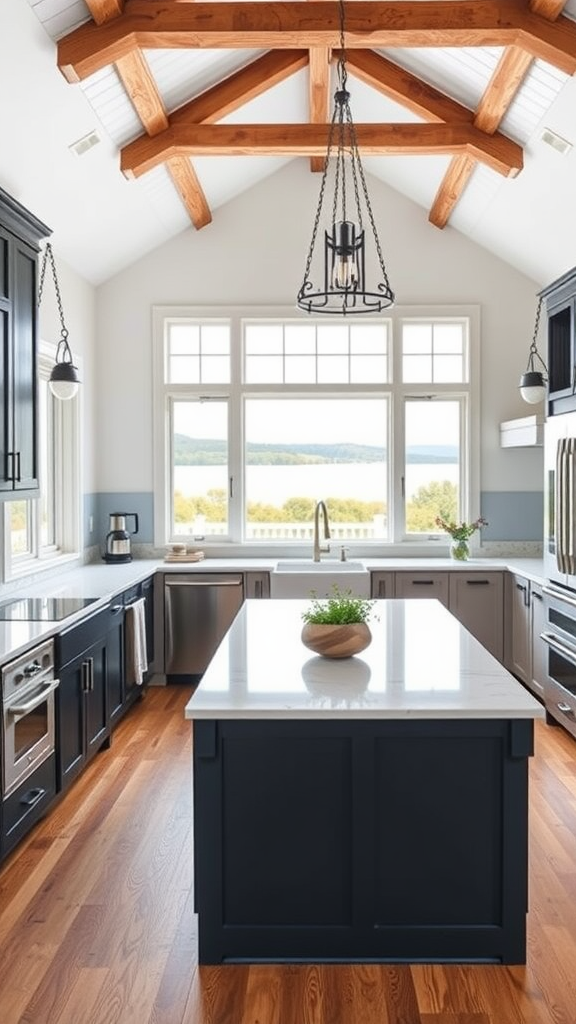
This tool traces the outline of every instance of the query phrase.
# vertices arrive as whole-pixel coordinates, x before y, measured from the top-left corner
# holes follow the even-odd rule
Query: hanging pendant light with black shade
[[[75,396],[78,390],[79,382],[78,372],[72,361],[72,353],[68,341],[68,331],[65,324],[61,296],[51,244],[47,243],[44,251],[40,274],[38,298],[38,307],[40,307],[43,295],[46,269],[49,262],[51,268],[61,326],[61,336],[57,346],[56,355],[56,361],[49,378],[49,386],[53,395],[60,400],[68,400]]]
[[[340,53],[337,66],[338,86],[334,96],[334,110],[329,130],[327,151],[310,246],[307,256],[303,282],[297,296],[297,306],[308,313],[341,315],[377,313],[393,305],[395,296],[390,286],[368,193],[350,107],[350,94],[347,89],[345,41],[344,1],[340,0]],[[320,258],[313,259],[329,177],[334,177],[331,217],[328,229],[324,231],[323,269],[319,269]],[[372,262],[376,276],[374,286],[368,284],[368,275],[372,270]],[[373,243],[374,255],[367,260],[366,243]],[[313,273],[318,273],[316,285],[311,279]]]
[[[537,349],[537,340],[543,298],[540,296],[537,308],[533,336],[529,351],[529,357],[526,371],[521,375],[519,387],[521,396],[528,404],[537,404],[546,397],[547,369],[546,365],[540,356]],[[535,368],[535,359],[541,364],[542,370]]]

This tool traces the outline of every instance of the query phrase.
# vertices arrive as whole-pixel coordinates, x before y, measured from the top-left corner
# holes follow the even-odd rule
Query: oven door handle
[[[59,685],[60,679],[55,679],[42,689],[43,690],[30,700],[25,703],[17,705],[9,705],[7,711],[15,718],[20,718],[29,713],[45,701],[48,696],[56,690]]]
[[[574,665],[576,665],[576,650],[561,643],[554,634],[544,632],[540,634],[542,640],[550,647],[559,653]]]
[[[566,591],[555,588],[553,585],[543,585],[542,590],[543,594],[552,598],[555,598],[573,608],[576,608],[576,594],[572,596],[566,593]]]

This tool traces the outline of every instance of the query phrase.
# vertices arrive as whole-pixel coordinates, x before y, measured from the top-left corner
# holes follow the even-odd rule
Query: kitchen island
[[[199,962],[441,961],[523,963],[526,949],[528,813],[528,758],[533,752],[533,718],[545,716],[542,706],[436,601],[378,601],[371,622],[373,643],[357,657],[336,661],[312,656],[299,640],[306,601],[246,601],[185,710],[193,725],[195,896],[199,920]]]

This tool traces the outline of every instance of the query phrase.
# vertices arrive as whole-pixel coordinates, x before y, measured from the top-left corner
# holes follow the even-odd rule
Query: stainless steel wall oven
[[[541,636],[547,648],[547,677],[545,681],[545,702],[548,715],[562,724],[576,737],[576,593],[559,588],[552,583],[543,588],[546,612],[546,626]]]
[[[3,666],[1,670],[3,722],[2,796],[5,801],[55,752],[55,702],[54,695],[59,683],[54,674],[54,645],[52,640],[48,640],[20,657]]]

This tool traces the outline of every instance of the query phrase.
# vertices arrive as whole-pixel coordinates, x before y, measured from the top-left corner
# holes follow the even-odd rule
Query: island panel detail
[[[528,777],[527,760],[532,752],[533,720],[502,720],[218,720],[194,720],[195,897],[199,918],[199,963],[289,961],[472,961],[524,963],[526,950]]]

